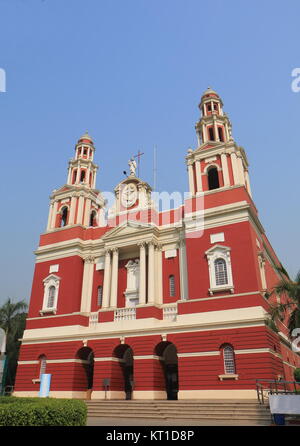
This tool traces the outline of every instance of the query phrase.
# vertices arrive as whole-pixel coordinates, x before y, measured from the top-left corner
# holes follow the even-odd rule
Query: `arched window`
[[[218,127],[218,132],[219,140],[222,142],[224,142],[224,138],[223,129],[220,127]]]
[[[219,182],[218,171],[216,167],[211,167],[208,171],[207,176],[208,174],[208,186],[209,190],[212,190],[220,187],[219,184]]]
[[[85,172],[86,171],[82,170],[80,176],[80,182],[84,182],[85,178]]]
[[[61,214],[61,227],[63,227],[67,225],[68,212],[68,208],[67,207],[63,207]]]
[[[102,286],[98,286],[97,293],[97,304],[100,308],[102,306],[103,294],[103,286],[101,285]]]
[[[216,282],[216,286],[225,285],[229,284],[228,283],[228,279],[227,268],[225,260],[221,258],[219,258],[214,261],[215,273]]]
[[[235,374],[236,372],[235,364],[234,351],[233,347],[229,345],[223,347],[223,348],[224,370],[225,374]]]
[[[210,141],[214,141],[215,139],[214,135],[214,131],[212,127],[209,127],[208,129],[209,135],[209,139]]]
[[[53,308],[54,306],[56,290],[55,286],[50,286],[48,290],[48,297],[47,304],[47,308]]]
[[[96,216],[97,214],[95,210],[93,210],[90,215],[90,219],[89,226],[94,226],[92,227],[96,226]]]
[[[41,375],[46,373],[46,357],[45,355],[41,355],[39,358],[39,379],[41,379]]]
[[[170,275],[169,278],[169,296],[171,297],[175,297],[175,279],[174,275]]]
[[[77,175],[77,170],[76,168],[73,172],[73,179],[72,184],[75,184]]]

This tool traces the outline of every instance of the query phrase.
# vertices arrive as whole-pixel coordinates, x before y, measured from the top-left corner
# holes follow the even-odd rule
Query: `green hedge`
[[[0,426],[86,426],[87,410],[86,404],[83,401],[66,399],[38,398],[4,397],[0,398]]]
[[[294,371],[294,377],[297,382],[300,382],[300,368],[296,368]]]

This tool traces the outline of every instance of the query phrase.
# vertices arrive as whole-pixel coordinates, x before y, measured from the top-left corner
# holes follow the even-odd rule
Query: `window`
[[[228,345],[223,348],[224,369],[224,371],[225,374],[230,374],[232,375],[236,373],[235,363],[234,354],[234,350],[232,346]]]
[[[218,132],[219,140],[222,142],[224,142],[224,138],[223,129],[220,127],[218,127]]]
[[[50,286],[48,290],[48,295],[47,308],[53,308],[54,306],[56,290],[55,286]]]
[[[171,297],[175,297],[175,279],[174,275],[170,275],[169,278],[169,296]]]
[[[210,141],[214,141],[215,140],[214,136],[214,132],[212,127],[210,127],[208,128],[209,134],[209,139]]]
[[[97,304],[100,308],[102,306],[103,294],[103,286],[101,285],[102,286],[98,286],[97,293]]]
[[[61,279],[57,276],[53,274],[50,274],[47,278],[43,280],[44,286],[44,292],[43,305],[41,311],[40,309],[40,314],[49,313],[56,313],[57,304],[59,288],[60,281]]]
[[[40,379],[41,379],[41,375],[46,373],[46,357],[45,355],[41,355],[39,358],[40,363],[39,378]]]
[[[85,178],[85,171],[83,171],[85,170],[81,171],[80,178],[80,182],[84,182]]]
[[[211,248],[205,252],[208,262],[210,285],[209,292],[212,296],[214,292],[229,290],[232,294],[234,291],[231,264],[231,258],[230,254],[231,248],[226,246],[220,245],[216,245]]]
[[[97,214],[95,210],[93,210],[90,215],[90,219],[89,226],[94,226],[92,227],[96,226],[96,218]]]
[[[220,187],[219,184],[219,182],[218,171],[216,167],[213,167],[209,169],[207,174],[208,176],[208,186],[209,190],[212,190]]]
[[[67,207],[63,207],[61,213],[61,227],[63,227],[67,225],[68,213],[68,209]]]
[[[227,285],[228,283],[228,279],[226,263],[224,259],[220,258],[219,258],[214,261],[215,270],[216,284],[218,286],[223,285]]]

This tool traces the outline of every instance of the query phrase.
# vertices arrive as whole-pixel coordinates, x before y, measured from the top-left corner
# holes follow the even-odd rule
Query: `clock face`
[[[133,206],[137,199],[137,189],[134,183],[130,183],[126,185],[125,186],[122,191],[121,201],[123,206],[128,208],[129,207]]]

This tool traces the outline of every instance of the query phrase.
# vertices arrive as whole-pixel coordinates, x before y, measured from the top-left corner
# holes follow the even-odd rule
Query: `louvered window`
[[[50,286],[48,291],[48,295],[47,308],[52,308],[54,307],[55,297],[56,290],[55,286]]]
[[[97,295],[97,304],[100,308],[102,306],[103,294],[103,286],[101,285],[102,286],[98,286]]]
[[[40,370],[39,377],[41,380],[41,375],[44,374],[45,374],[46,370],[46,356],[41,356],[40,359]]]
[[[170,275],[169,278],[169,296],[171,297],[175,297],[175,280],[174,275]]]

